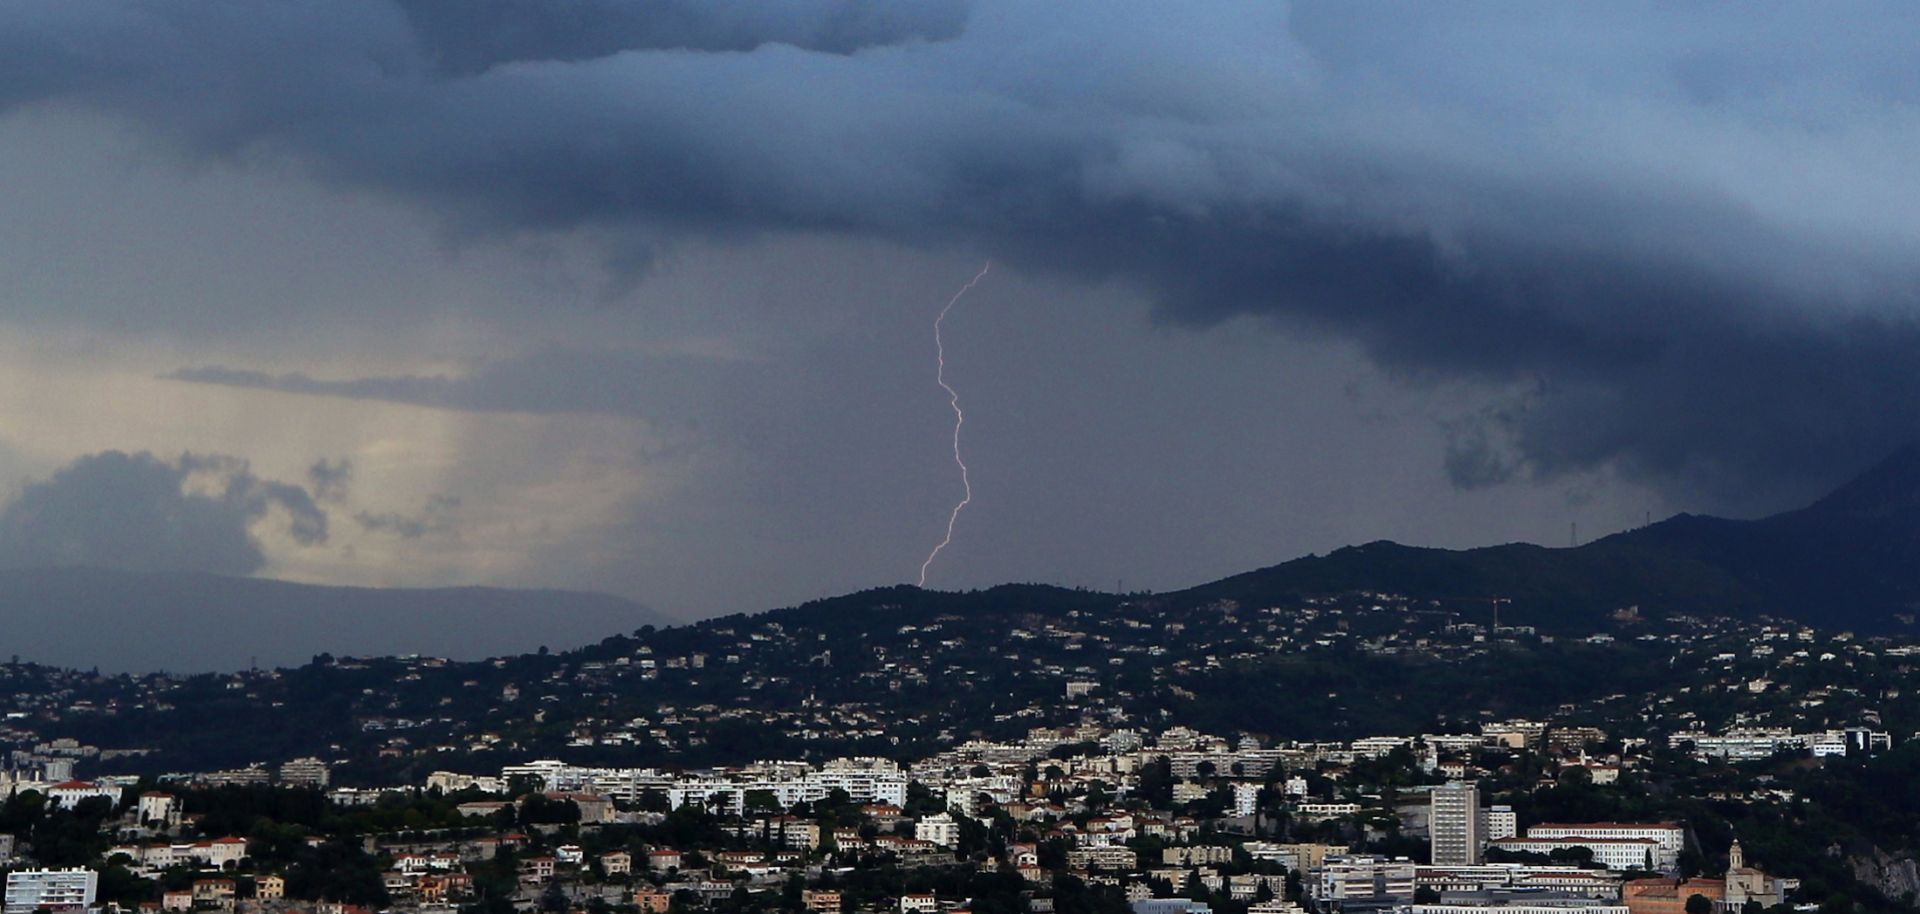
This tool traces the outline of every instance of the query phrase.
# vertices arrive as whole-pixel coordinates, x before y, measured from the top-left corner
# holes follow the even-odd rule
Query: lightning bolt
[[[976,275],[954,294],[940,312],[934,323],[934,335],[936,346],[936,382],[949,395],[951,407],[955,417],[952,435],[952,445],[954,461],[958,467],[963,485],[963,497],[955,504],[950,513],[944,538],[930,552],[920,568],[919,586],[925,587],[929,567],[942,550],[950,544],[959,513],[970,503],[972,495],[968,468],[963,459],[960,446],[961,432],[965,419],[957,392],[944,378],[945,363],[942,330],[943,322],[957,302],[990,271],[991,262],[987,260]]]

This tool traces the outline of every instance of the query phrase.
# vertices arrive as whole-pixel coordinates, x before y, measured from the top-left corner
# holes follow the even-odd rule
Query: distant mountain
[[[1294,597],[1357,591],[1386,591],[1457,604],[1504,599],[1512,601],[1503,622],[1551,626],[1634,605],[1647,611],[1782,616],[1829,627],[1877,631],[1903,626],[1920,605],[1920,445],[1910,445],[1807,508],[1747,521],[1684,514],[1570,549],[1513,544],[1463,550],[1419,548],[1382,541],[1299,559],[1166,596],[1170,599],[1275,602]]]
[[[1920,445],[1908,446],[1809,507],[1753,521],[1683,515],[1570,549],[1511,544],[1464,550],[1413,547],[1382,541],[1307,557],[1144,600],[1171,614],[1226,599],[1261,605],[1290,605],[1302,598],[1370,591],[1405,595],[1459,609],[1502,599],[1503,621],[1547,628],[1583,628],[1612,610],[1637,605],[1643,612],[1783,616],[1827,627],[1879,631],[1902,627],[1920,608]],[[415,590],[325,587],[201,574],[151,574],[68,568],[0,572],[0,654],[54,665],[112,671],[208,671],[298,664],[315,655],[425,654],[465,659],[580,646],[646,625],[675,624],[654,611],[620,598],[593,593],[472,588]],[[768,620],[863,629],[927,614],[1050,616],[1076,609],[1097,610],[1131,598],[1031,585],[1008,585],[984,591],[945,594],[905,586],[872,590],[771,612]]]
[[[613,633],[676,622],[638,604],[605,594],[566,591],[481,588],[397,589],[319,586],[197,573],[138,573],[89,568],[0,570],[0,662],[13,655],[25,660],[83,669],[195,672],[298,665],[321,653],[349,656],[416,653],[460,659],[527,653],[545,645],[555,650],[589,644]]]

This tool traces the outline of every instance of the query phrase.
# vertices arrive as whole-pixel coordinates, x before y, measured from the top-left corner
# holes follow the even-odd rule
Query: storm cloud
[[[256,477],[244,460],[222,455],[186,454],[170,461],[150,454],[109,451],[81,457],[43,480],[30,483],[0,511],[0,567],[87,566],[139,571],[183,570],[248,575],[265,566],[266,558],[254,528],[273,515],[280,519],[295,544],[317,546],[328,539],[328,518],[302,486]]]
[[[823,232],[979,251],[1023,269],[1145,289],[1168,322],[1202,327],[1253,314],[1288,332],[1346,337],[1407,385],[1466,380],[1510,390],[1509,402],[1459,421],[1447,468],[1463,487],[1604,470],[1742,506],[1800,496],[1853,470],[1920,432],[1914,207],[1920,200],[1906,152],[1920,145],[1919,12],[1910,6],[1772,7],[1747,15],[1692,4],[1379,6],[1363,4],[1129,3],[473,4],[345,0],[265,10],[243,3],[83,2],[0,6],[0,108],[75,107],[127,120],[195,155],[300,165],[321,181],[409,200],[435,214],[454,237],[592,231],[617,269],[642,271],[655,251],[680,239]],[[472,408],[572,398],[594,411],[594,392],[487,392],[433,377],[343,382],[201,371],[190,379]]]

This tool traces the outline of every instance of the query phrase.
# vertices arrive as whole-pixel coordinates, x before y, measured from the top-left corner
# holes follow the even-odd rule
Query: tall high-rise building
[[[1481,862],[1483,821],[1479,803],[1479,792],[1474,782],[1451,782],[1432,791],[1429,824],[1432,863],[1437,866],[1454,865],[1476,865]]]

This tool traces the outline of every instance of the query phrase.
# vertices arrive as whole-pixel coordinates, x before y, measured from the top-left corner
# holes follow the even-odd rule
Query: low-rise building
[[[843,901],[840,892],[832,890],[810,890],[802,891],[802,905],[806,910],[815,914],[841,914]]]
[[[602,854],[599,858],[602,872],[608,876],[620,876],[629,875],[632,870],[632,855],[625,850],[616,850]]]
[[[77,780],[70,780],[50,786],[43,791],[48,800],[68,809],[72,809],[85,799],[104,798],[115,804],[119,802],[122,792],[121,787],[109,784],[102,784]]]
[[[898,901],[898,909],[901,914],[937,914],[940,908],[937,897],[931,893],[908,893],[902,895]]]
[[[642,887],[635,890],[633,897],[636,907],[644,914],[665,914],[671,905],[672,897],[670,893],[650,887]]]
[[[1718,909],[1724,897],[1724,881],[1702,878],[1683,880],[1654,878],[1627,881],[1622,888],[1622,901],[1631,914],[1685,914],[1687,900],[1696,895],[1704,897]]]

